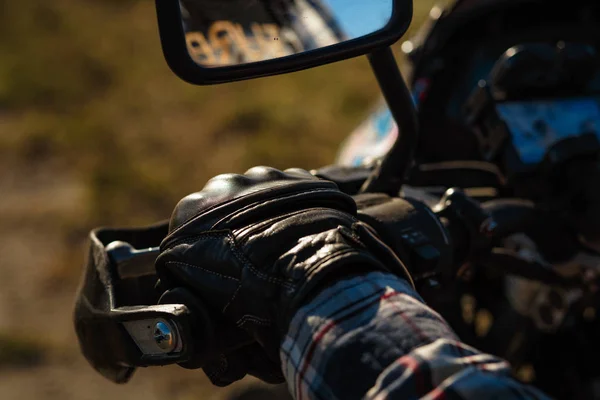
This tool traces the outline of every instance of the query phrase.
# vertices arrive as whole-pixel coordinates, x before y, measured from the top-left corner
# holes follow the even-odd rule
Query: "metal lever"
[[[195,366],[201,366],[207,358],[214,343],[214,327],[203,303],[188,291],[182,288],[177,288],[163,293],[157,305],[138,309],[138,316],[149,316],[142,318],[131,318],[120,322],[135,343],[142,354],[140,361],[141,365],[165,365],[175,362]],[[156,274],[155,267],[155,261],[160,252],[160,247],[154,247],[143,249],[136,249],[129,243],[122,241],[113,241],[106,246],[106,251],[111,262],[116,269],[120,279],[137,278]],[[144,309],[150,311],[164,311],[163,316],[155,312],[143,314]]]
[[[115,266],[120,279],[135,278],[147,275],[155,275],[154,265],[156,257],[159,255],[159,247],[154,247],[143,249],[136,249],[129,243],[121,241],[114,241],[106,246],[106,251],[111,261]]]

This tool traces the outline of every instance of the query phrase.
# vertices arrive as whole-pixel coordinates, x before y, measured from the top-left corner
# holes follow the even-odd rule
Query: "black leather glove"
[[[187,287],[225,321],[231,337],[240,336],[240,342],[218,347],[211,362],[202,366],[214,384],[225,385],[243,377],[244,372],[261,377],[266,375],[276,382],[275,370],[281,375],[279,356],[280,343],[296,310],[322,289],[342,278],[375,270],[388,271],[410,280],[407,270],[391,249],[381,242],[373,230],[356,218],[356,204],[351,197],[340,192],[334,183],[320,180],[302,169],[284,171],[258,166],[241,175],[221,175],[209,181],[202,191],[184,198],[177,206],[172,216],[168,235],[161,245],[161,254],[155,263],[162,285],[168,287]],[[263,349],[270,366],[256,352],[256,342]],[[260,360],[260,367],[251,361],[254,356]],[[236,329],[244,332],[250,340],[246,341]],[[249,348],[253,349],[250,357],[243,357]],[[233,369],[229,360],[235,360]]]
[[[375,230],[379,236],[397,255],[407,266],[412,277],[416,281],[431,278],[438,278],[453,279],[453,245],[447,232],[440,220],[426,204],[414,199],[393,197],[383,194],[374,194],[368,193],[353,196],[358,208],[358,218]]]

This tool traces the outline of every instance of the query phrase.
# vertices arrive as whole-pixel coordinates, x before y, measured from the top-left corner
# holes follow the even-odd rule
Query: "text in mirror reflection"
[[[205,66],[218,66],[242,64],[282,57],[304,51],[302,43],[292,30],[275,24],[263,23],[254,23],[250,25],[250,32],[245,31],[242,25],[226,20],[220,20],[212,23],[205,34],[197,31],[185,33],[189,52],[195,62]]]

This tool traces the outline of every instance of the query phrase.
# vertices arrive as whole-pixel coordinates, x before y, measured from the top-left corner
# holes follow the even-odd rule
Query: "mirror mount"
[[[315,49],[277,58],[253,62],[204,67],[196,62],[189,53],[180,0],[155,0],[162,47],[165,58],[172,71],[184,81],[198,85],[205,85],[237,81],[298,71],[366,54],[391,112],[399,128],[398,137],[389,152],[379,161],[370,177],[361,188],[361,192],[382,192],[394,196],[398,195],[413,160],[413,155],[417,147],[418,133],[416,112],[412,97],[400,71],[390,46],[399,40],[406,31],[411,22],[413,13],[412,0],[388,0],[392,3],[391,16],[387,24],[380,29],[353,39]],[[367,4],[374,0],[354,0],[358,5],[362,1]],[[199,46],[207,43],[204,36],[204,43],[198,42]]]
[[[416,109],[410,92],[400,71],[391,48],[387,47],[373,52],[367,56],[390,111],[398,126],[398,137],[388,152],[377,164],[373,172],[361,189],[361,193],[372,192],[386,193],[391,196],[398,196],[413,160],[418,141],[418,123]]]

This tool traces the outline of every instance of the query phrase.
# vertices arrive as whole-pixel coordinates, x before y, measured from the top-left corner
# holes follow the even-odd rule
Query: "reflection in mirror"
[[[283,57],[329,46],[338,43],[359,38],[383,29],[391,19],[394,0],[180,0],[184,27],[188,50],[194,61],[204,67],[214,67],[243,64]]]

